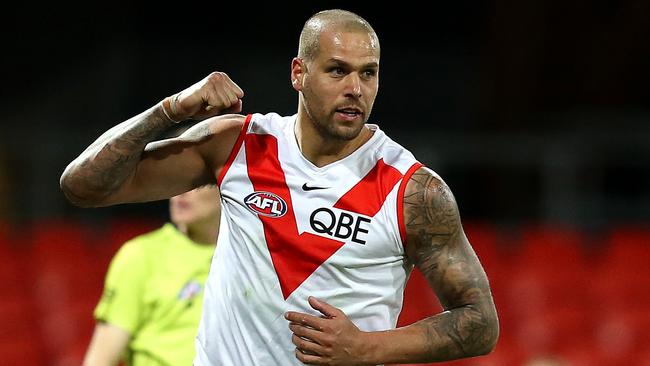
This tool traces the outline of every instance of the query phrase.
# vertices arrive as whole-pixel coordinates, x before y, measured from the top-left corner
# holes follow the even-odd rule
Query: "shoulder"
[[[292,123],[296,116],[282,116],[274,112],[265,114],[258,113],[245,115],[235,114],[229,114],[217,116],[210,118],[198,123],[187,131],[184,135],[187,137],[204,137],[208,135],[218,135],[231,134],[238,135],[243,132],[245,133],[248,126],[253,125],[255,129],[265,129],[269,128],[276,129],[282,129],[288,124]]]
[[[460,222],[456,200],[450,188],[439,175],[429,168],[421,167],[412,174],[407,182],[404,194],[404,211],[407,233],[421,233],[422,230],[430,230],[434,227],[436,232],[450,234],[457,230]]]
[[[441,177],[441,176],[431,169],[424,166],[419,166],[409,178],[406,188],[405,195],[416,193],[426,194],[431,197],[440,195],[441,194],[451,194],[451,190]]]

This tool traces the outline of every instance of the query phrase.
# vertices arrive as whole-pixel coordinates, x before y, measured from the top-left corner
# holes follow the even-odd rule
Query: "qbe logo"
[[[287,204],[281,197],[273,193],[267,192],[255,192],[245,197],[244,202],[248,209],[257,214],[275,218],[285,215],[287,211]]]
[[[364,235],[369,233],[369,226],[372,220],[355,213],[347,212],[340,210],[334,210],[322,207],[312,212],[310,216],[310,226],[316,233],[323,234],[334,237],[338,239],[346,240],[351,239],[351,241],[365,246],[366,242]]]

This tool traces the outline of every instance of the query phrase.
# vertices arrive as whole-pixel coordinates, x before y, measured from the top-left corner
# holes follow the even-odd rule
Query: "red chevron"
[[[259,216],[264,228],[265,237],[279,281],[285,299],[312,274],[315,270],[344,245],[344,242],[319,236],[306,232],[299,234],[290,193],[278,157],[277,139],[271,135],[260,135],[252,133],[245,136],[245,145],[249,178],[255,191],[271,192],[281,197],[287,204],[287,213],[280,217],[271,217]],[[387,165],[381,159],[374,168],[354,187],[337,201],[336,207],[373,217],[382,206],[387,195],[402,176],[396,169]]]

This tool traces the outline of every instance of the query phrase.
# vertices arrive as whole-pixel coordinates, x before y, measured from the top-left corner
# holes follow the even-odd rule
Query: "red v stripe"
[[[269,192],[280,196],[287,204],[287,211],[285,215],[275,218],[258,215],[263,224],[265,237],[280,284],[283,295],[285,299],[298,287],[321,265],[339,249],[343,246],[343,242],[319,236],[306,232],[299,234],[290,193],[287,185],[285,176],[278,159],[278,150],[277,139],[270,135],[246,134],[245,143],[248,175],[256,192]]]
[[[366,176],[337,201],[334,207],[340,209],[359,213],[367,216],[372,217],[380,210],[384,203],[387,196],[402,177],[402,174],[395,168],[385,163],[381,158],[377,163],[366,175]]]
[[[280,217],[259,216],[264,228],[265,237],[280,284],[285,299],[311,275],[314,271],[343,246],[343,242],[319,236],[306,232],[299,235],[291,198],[284,173],[279,162],[277,139],[270,135],[246,134],[245,142],[248,176],[256,192],[269,192],[280,196],[287,204],[287,213]],[[403,176],[400,172],[380,159],[364,178],[337,201],[334,207],[372,217],[380,210],[390,192]]]

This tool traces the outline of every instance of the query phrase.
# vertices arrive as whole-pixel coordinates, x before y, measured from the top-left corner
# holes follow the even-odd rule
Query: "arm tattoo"
[[[423,333],[429,348],[429,360],[446,360],[483,354],[491,350],[498,335],[498,323],[486,275],[463,232],[456,202],[448,186],[439,178],[426,169],[420,169],[411,177],[405,193],[404,204],[405,223],[407,234],[407,256],[419,268],[437,295],[445,311],[415,324]]]
[[[63,191],[72,202],[83,205],[87,197],[93,202],[97,202],[117,191],[121,186],[135,171],[146,145],[154,139],[163,131],[171,125],[159,106],[156,106],[112,128],[103,134],[67,167],[62,177],[68,184],[62,184]]]

